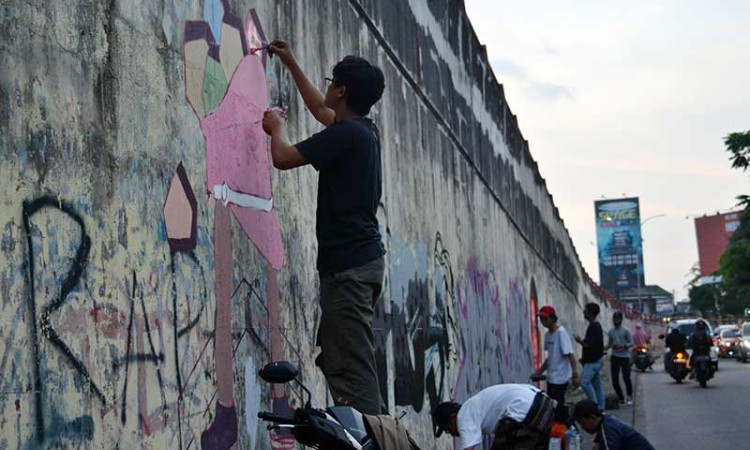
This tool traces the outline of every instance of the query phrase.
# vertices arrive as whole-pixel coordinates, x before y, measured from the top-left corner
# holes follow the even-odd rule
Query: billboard
[[[668,316],[674,314],[675,310],[675,305],[670,302],[664,302],[660,303],[656,303],[656,316]]]
[[[622,289],[637,287],[645,285],[642,252],[639,202],[639,198],[626,198],[622,199],[595,201],[597,244],[599,262],[600,284],[603,288],[615,294]]]
[[[730,212],[730,213],[711,215],[713,216],[705,216],[695,219],[696,234],[698,247],[700,272],[702,277],[708,277],[713,275],[719,268],[719,259],[726,247],[732,234],[740,224],[740,212]]]

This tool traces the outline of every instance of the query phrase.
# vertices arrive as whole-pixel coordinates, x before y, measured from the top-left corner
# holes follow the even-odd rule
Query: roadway
[[[742,364],[733,359],[720,359],[719,370],[704,390],[696,382],[687,380],[678,385],[663,369],[662,361],[658,360],[654,365],[654,372],[637,373],[637,385],[635,425],[658,450],[681,449],[694,449],[729,450],[750,449],[750,363]]]

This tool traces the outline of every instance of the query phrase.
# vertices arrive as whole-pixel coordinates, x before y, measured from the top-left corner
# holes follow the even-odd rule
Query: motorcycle
[[[701,355],[702,356],[695,356],[693,362],[695,373],[695,377],[699,383],[702,388],[707,388],[707,381],[713,377],[714,370],[710,360],[710,357]]]
[[[684,378],[688,376],[689,370],[687,366],[688,362],[688,356],[686,352],[679,351],[672,355],[668,371],[670,375],[677,383],[681,383]]]
[[[635,352],[634,361],[635,367],[642,372],[645,372],[651,365],[648,354],[647,347],[641,346],[636,348]]]
[[[259,371],[259,375],[265,382],[283,384],[293,381],[309,396],[303,408],[296,409],[292,417],[283,416],[269,412],[259,412],[258,417],[262,420],[273,423],[267,427],[269,431],[273,430],[290,432],[297,442],[308,447],[319,449],[342,450],[388,450],[388,446],[378,442],[367,423],[365,416],[352,407],[344,406],[329,407],[325,409],[313,408],[311,404],[311,393],[301,382],[298,378],[298,369],[292,364],[285,361],[270,363]],[[419,450],[418,446],[409,438],[410,450]],[[396,421],[395,427],[402,427]]]

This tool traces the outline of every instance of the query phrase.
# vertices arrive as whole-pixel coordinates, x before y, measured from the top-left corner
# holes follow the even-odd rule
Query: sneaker
[[[627,396],[626,402],[624,402],[628,405],[632,405],[633,403],[632,397],[631,396]]]

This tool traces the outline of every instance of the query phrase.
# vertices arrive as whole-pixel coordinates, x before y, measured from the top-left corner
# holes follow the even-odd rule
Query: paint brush
[[[262,51],[268,51],[270,44],[266,43],[267,42],[262,42],[260,47],[251,47],[249,51],[251,55],[253,55],[257,52]],[[269,56],[273,56],[270,53]]]

